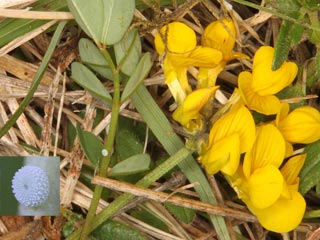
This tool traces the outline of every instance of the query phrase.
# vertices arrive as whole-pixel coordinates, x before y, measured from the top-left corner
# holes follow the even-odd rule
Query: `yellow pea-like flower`
[[[278,113],[281,105],[279,99],[273,95],[290,85],[296,76],[298,69],[297,65],[292,62],[284,62],[279,69],[272,71],[271,67],[274,54],[274,48],[268,46],[264,46],[259,48],[254,57],[252,73],[246,72],[239,73],[238,82],[240,93],[248,108],[263,114],[270,115]]]
[[[233,175],[236,171],[239,164],[240,154],[246,152],[251,148],[255,138],[255,126],[253,118],[249,110],[243,105],[236,104],[231,110],[216,121],[210,131],[208,143],[204,151],[200,155],[199,159],[210,175],[221,171],[228,175]]]
[[[187,75],[187,69],[189,66],[202,67],[212,67],[217,65],[222,60],[222,53],[218,50],[211,48],[201,46],[197,46],[196,34],[190,27],[183,23],[179,22],[173,22],[164,26],[156,36],[154,41],[156,50],[161,57],[164,57],[163,64],[163,68],[166,82],[173,96],[178,104],[181,104],[187,94],[191,93],[191,88],[188,82]]]
[[[216,91],[220,87],[216,86],[215,87],[199,89],[194,91],[188,95],[182,103],[173,113],[173,119],[180,123],[186,130],[193,133],[199,131],[202,127],[202,117],[200,111],[208,101],[212,98]]]
[[[299,107],[295,109],[289,113],[289,109],[288,104],[283,104],[282,107],[284,110],[277,117],[276,124],[286,140],[290,143],[299,143],[308,144],[316,141],[320,139],[320,112],[316,109],[309,106],[305,106]]]
[[[201,42],[202,46],[209,47],[221,51],[222,55],[222,59],[218,65],[212,68],[200,68],[198,76],[198,88],[209,86],[214,86],[216,79],[218,75],[224,68],[228,61],[232,60],[236,58],[249,58],[248,56],[242,53],[238,52],[232,52],[235,44],[236,31],[234,23],[231,19],[224,18],[213,22],[208,25],[205,29],[203,34],[201,38]]]

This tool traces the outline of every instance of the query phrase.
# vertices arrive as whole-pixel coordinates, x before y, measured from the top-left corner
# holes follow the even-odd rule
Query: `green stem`
[[[120,78],[119,73],[116,68],[108,52],[105,48],[101,47],[100,50],[103,55],[107,61],[111,70],[113,74],[114,82],[114,93],[113,97],[111,115],[111,119],[108,133],[106,139],[105,144],[105,148],[109,154],[103,157],[100,163],[99,172],[99,176],[103,177],[107,177],[107,171],[110,161],[112,153],[116,132],[118,119],[118,115],[120,106]],[[95,214],[99,203],[100,198],[102,193],[103,187],[96,185],[95,188],[92,200],[87,214],[85,223],[82,230],[80,240],[86,240],[91,231]]]
[[[43,76],[48,65],[52,55],[58,42],[59,42],[61,34],[67,22],[68,21],[61,21],[58,25],[53,36],[48,48],[38,69],[33,79],[33,80],[32,84],[28,93],[21,103],[19,107],[9,120],[4,125],[0,130],[0,138],[15,124],[17,120],[23,112],[25,108],[30,102],[31,101],[36,90]]]
[[[140,180],[135,184],[138,186],[147,188],[149,186],[158,179],[175,166],[180,163],[192,153],[186,148],[182,148],[152,171],[146,175]],[[92,229],[94,229],[114,215],[122,208],[131,200],[135,197],[134,195],[127,193],[121,195],[111,203],[110,202],[109,206],[102,211],[95,217],[92,225]],[[77,230],[77,231],[67,238],[67,240],[74,240],[78,239],[80,234],[81,230]]]

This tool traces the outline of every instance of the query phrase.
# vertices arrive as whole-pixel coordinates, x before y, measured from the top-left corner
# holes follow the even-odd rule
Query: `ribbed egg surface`
[[[12,188],[16,199],[23,205],[27,207],[36,207],[40,205],[47,200],[49,193],[49,181],[48,177],[46,173],[42,168],[35,166],[24,166],[17,171],[14,176],[12,180]]]

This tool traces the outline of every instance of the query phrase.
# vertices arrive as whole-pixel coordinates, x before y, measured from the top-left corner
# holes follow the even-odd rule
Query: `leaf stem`
[[[117,126],[119,109],[120,107],[120,78],[119,71],[117,70],[109,53],[104,47],[98,47],[102,54],[108,63],[113,75],[114,82],[114,93],[113,97],[111,115],[111,119],[109,127],[109,131],[106,138],[105,144],[105,148],[109,154],[103,157],[100,163],[99,171],[98,175],[102,177],[107,177],[107,171],[110,161],[113,149]],[[88,235],[90,234],[93,223],[94,218],[99,202],[102,193],[103,187],[97,185],[95,188],[92,200],[87,214],[85,223],[83,229],[81,233],[80,240],[84,240],[88,239]]]

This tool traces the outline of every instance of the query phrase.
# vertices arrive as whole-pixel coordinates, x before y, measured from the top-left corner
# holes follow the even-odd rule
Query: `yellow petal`
[[[160,31],[156,36],[154,41],[155,43],[155,47],[157,51],[160,55],[168,51],[167,53],[180,54],[184,53],[188,53],[196,47],[197,42],[195,33],[192,28],[188,27],[186,24],[179,22],[173,22],[169,24],[162,27]],[[166,44],[163,43],[166,42]]]
[[[198,81],[197,88],[201,88],[215,86],[216,80],[219,74],[223,69],[225,65],[225,64],[222,60],[216,67],[212,68],[200,68],[197,77]]]
[[[206,169],[209,174],[214,174],[220,171],[230,176],[234,174],[238,168],[240,156],[240,139],[238,134],[233,134],[226,137],[217,142],[210,146],[207,152],[202,155],[199,159]]]
[[[191,131],[195,130],[193,128],[201,122],[201,118],[200,111],[209,100],[215,93],[219,86],[209,88],[205,88],[194,91],[188,95],[180,106],[175,110],[173,114],[173,118],[183,126],[190,131]]]
[[[299,173],[304,164],[306,158],[306,154],[300,154],[289,159],[287,163],[281,168],[281,172],[284,178],[288,185],[291,185],[296,184]]]
[[[248,151],[252,147],[255,137],[255,124],[252,116],[249,110],[243,105],[239,105],[234,107],[227,113],[217,120],[210,131],[209,140],[209,145],[213,144],[230,135],[236,133],[239,135],[241,144],[240,145],[240,152],[242,153]]]
[[[270,165],[258,169],[253,172],[249,179],[249,183],[248,187],[249,191],[249,197],[251,202],[254,207],[260,209],[268,207],[274,203],[280,196],[283,188],[283,184],[284,180],[282,175],[277,167]]]
[[[302,143],[306,144],[314,142],[320,139],[320,115],[319,111],[314,108],[307,106],[303,106],[298,108],[297,108],[290,113],[287,117],[279,121],[278,126],[284,137],[288,141],[292,143]]]
[[[278,70],[272,72],[271,68],[274,54],[274,49],[269,46],[263,46],[258,49],[255,55],[253,61],[253,78],[252,87],[253,91],[257,93],[262,96],[271,95],[277,93],[292,83],[296,76],[298,69],[297,65],[292,62],[284,62]]]
[[[284,138],[280,132],[275,126],[271,124],[263,125],[258,129],[256,139],[251,151],[246,154],[243,165],[243,170],[244,174],[247,178],[257,169],[262,168],[268,165],[274,166],[278,168],[283,161],[285,154],[286,147]]]
[[[185,67],[174,67],[171,62],[169,57],[168,57],[164,59],[163,68],[164,73],[165,77],[165,81],[169,88],[172,95],[177,103],[177,104],[181,104],[187,94],[191,92],[191,88],[188,82],[187,75],[187,68]]]
[[[248,107],[248,108],[256,111],[263,114],[270,115],[278,113],[281,105],[279,99],[275,96],[271,95],[267,96],[261,96],[253,90],[252,85],[252,74],[246,71],[239,73],[238,79],[239,91],[239,92],[243,100]]]
[[[280,121],[282,120],[288,115],[290,108],[288,103],[281,103],[281,106],[278,113],[277,114],[275,124],[276,122],[276,126],[278,126],[279,122]]]
[[[223,18],[223,19],[218,20],[211,23],[206,27],[202,36],[201,41],[201,45],[217,49],[223,52],[223,56],[224,55],[226,59],[228,59],[230,55],[235,43],[235,39],[236,31],[233,21],[230,19]]]
[[[222,53],[218,50],[211,48],[199,46],[198,46],[188,53],[189,54],[184,56],[176,55],[173,59],[172,57],[173,65],[180,66],[185,66],[206,67],[214,67],[218,64],[219,64],[222,59]]]
[[[251,211],[257,216],[259,221],[262,225],[266,229],[274,232],[283,233],[291,231],[295,229],[299,225],[302,220],[306,207],[306,203],[302,195],[296,191],[292,191],[291,194],[292,198],[290,199],[280,198],[272,205],[268,207],[263,209],[259,209],[249,206],[250,211]]]

